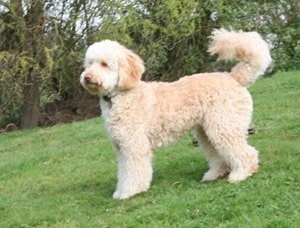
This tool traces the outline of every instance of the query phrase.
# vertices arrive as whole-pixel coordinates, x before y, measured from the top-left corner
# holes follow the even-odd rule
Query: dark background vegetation
[[[227,64],[216,63],[215,57],[209,57],[206,51],[212,29],[222,27],[248,31],[255,30],[262,34],[270,44],[274,61],[271,72],[300,69],[300,4],[298,0],[256,0],[252,1],[194,0],[170,0],[166,1],[156,0],[151,1],[139,0],[104,0],[100,1],[66,0],[59,1],[55,0],[34,1],[10,0],[0,0],[0,128],[4,129],[7,125],[12,123],[21,128],[29,128],[41,125],[48,125],[80,119],[99,114],[97,99],[86,94],[80,86],[79,81],[84,53],[88,45],[96,41],[104,39],[112,39],[117,40],[134,50],[144,59],[147,70],[142,78],[147,81],[152,80],[173,81],[184,75],[200,72],[219,70],[227,70],[231,67]]]

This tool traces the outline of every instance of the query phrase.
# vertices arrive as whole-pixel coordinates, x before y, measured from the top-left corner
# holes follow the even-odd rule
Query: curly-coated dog
[[[124,199],[148,190],[152,179],[152,166],[151,162],[154,149],[174,141],[189,131],[194,129],[199,142],[209,163],[209,169],[203,176],[203,181],[210,181],[228,175],[228,182],[239,182],[250,176],[258,170],[258,151],[247,143],[247,130],[251,122],[253,108],[252,99],[246,87],[254,83],[257,78],[264,73],[271,62],[270,52],[267,44],[258,33],[254,32],[229,31],[224,29],[219,29],[212,32],[209,50],[210,54],[218,54],[221,60],[234,59],[240,61],[230,72],[200,73],[183,77],[179,80],[171,83],[161,82],[144,82],[140,80],[145,69],[141,58],[133,52],[115,41],[106,40],[95,43],[88,48],[85,57],[85,69],[81,76],[80,81],[83,87],[91,93],[99,95],[101,108],[107,131],[111,140],[117,151],[118,163],[118,181],[116,190],[112,197],[119,199]]]

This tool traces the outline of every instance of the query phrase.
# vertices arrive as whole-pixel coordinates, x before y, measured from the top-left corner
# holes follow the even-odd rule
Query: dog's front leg
[[[126,149],[121,147],[118,153],[118,179],[117,188],[114,194],[113,193],[113,198],[118,199],[125,199],[130,197],[136,194],[147,191],[149,189],[152,178],[152,166],[151,162],[152,158],[152,153],[150,149],[145,151],[144,152],[145,148],[140,148],[135,145]]]

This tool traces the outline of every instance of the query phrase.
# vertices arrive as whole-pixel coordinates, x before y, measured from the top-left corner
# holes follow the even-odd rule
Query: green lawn
[[[105,133],[101,117],[86,121],[46,128],[0,134],[0,227],[256,227],[300,227],[300,72],[277,73],[279,74],[259,80],[250,90],[254,98],[255,104],[254,121],[257,133],[248,139],[260,152],[261,167],[258,173],[244,182],[237,184],[230,184],[223,180],[207,183],[198,182],[207,169],[207,164],[199,149],[192,145],[193,133],[188,135],[177,143],[157,151],[154,161],[154,179],[150,190],[131,199],[123,201],[112,200],[112,196],[116,183],[117,166],[114,153]]]

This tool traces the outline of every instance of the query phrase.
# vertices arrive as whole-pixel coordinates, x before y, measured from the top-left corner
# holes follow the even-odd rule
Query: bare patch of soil
[[[40,126],[50,126],[61,123],[69,123],[74,121],[78,121],[98,116],[101,114],[99,104],[99,99],[97,96],[93,96],[85,94],[81,96],[71,100],[63,101],[59,101],[47,104],[41,111],[41,117],[39,123]]]
[[[39,122],[39,126],[43,127],[48,126],[52,126],[58,124],[65,123],[69,123],[74,121],[78,121],[100,116],[101,114],[99,102],[99,97],[95,96],[92,96],[88,94],[84,94],[80,96],[70,100],[61,101],[57,101],[50,103],[46,104],[41,110],[41,114]],[[15,123],[10,123],[5,126],[0,126],[0,133],[18,130],[19,129],[20,121],[16,121]],[[1,104],[0,106],[0,112],[1,110]],[[0,119],[1,117],[1,111],[0,113]]]

